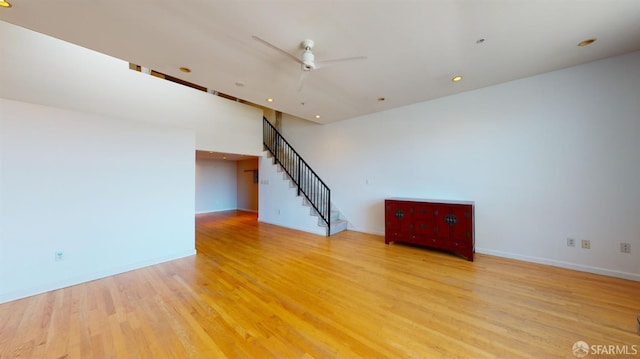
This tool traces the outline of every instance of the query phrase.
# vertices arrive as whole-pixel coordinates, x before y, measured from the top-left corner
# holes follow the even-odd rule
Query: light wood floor
[[[347,231],[328,238],[258,223],[254,213],[227,212],[197,216],[197,255],[0,305],[0,358],[391,358],[573,358],[572,345],[581,339],[589,344],[640,345],[640,337],[636,332],[636,316],[640,310],[640,283],[482,255],[473,263],[447,253],[399,244],[384,245],[383,237]]]

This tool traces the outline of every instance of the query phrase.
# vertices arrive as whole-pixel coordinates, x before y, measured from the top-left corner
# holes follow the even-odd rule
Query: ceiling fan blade
[[[357,60],[363,60],[368,58],[365,56],[355,56],[357,57],[341,58],[340,59],[324,60],[315,62],[315,67],[316,69],[331,65],[335,63],[342,62]]]
[[[297,57],[287,52],[268,42],[254,35],[252,38],[257,41],[289,57],[294,60],[294,61],[302,64],[302,61]]]
[[[302,71],[299,79],[298,92],[301,92],[307,79],[309,74],[312,71]]]

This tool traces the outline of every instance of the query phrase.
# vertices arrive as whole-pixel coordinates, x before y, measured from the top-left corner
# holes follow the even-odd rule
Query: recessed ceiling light
[[[595,42],[596,40],[596,38],[591,38],[580,42],[577,46],[582,47],[587,46]]]
[[[322,116],[319,115],[315,115],[315,118],[318,119]]]
[[[267,100],[266,101],[270,103],[274,101],[273,100],[272,98],[267,98]]]
[[[0,7],[10,8],[12,7],[11,3],[10,3],[7,1],[0,1]]]
[[[380,97],[376,100],[380,102],[386,101],[385,100],[385,98],[384,97]]]
[[[454,82],[458,82],[462,80],[464,78],[461,76],[456,76],[452,78],[453,83]]]
[[[181,69],[179,70],[185,73],[190,73],[191,71],[191,69],[186,67],[182,67],[178,68]]]

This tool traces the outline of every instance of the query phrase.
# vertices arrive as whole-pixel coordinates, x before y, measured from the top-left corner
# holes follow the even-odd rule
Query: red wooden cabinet
[[[472,262],[475,250],[474,239],[474,202],[466,201],[449,201],[402,198],[391,198],[385,200],[385,244],[396,241],[416,244],[456,252]]]

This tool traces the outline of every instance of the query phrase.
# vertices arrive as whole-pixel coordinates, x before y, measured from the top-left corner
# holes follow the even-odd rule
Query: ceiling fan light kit
[[[305,71],[310,71],[314,69],[315,69],[314,56],[310,51],[306,51],[302,53],[301,57],[303,69]]]

